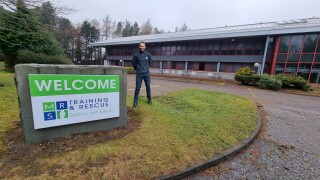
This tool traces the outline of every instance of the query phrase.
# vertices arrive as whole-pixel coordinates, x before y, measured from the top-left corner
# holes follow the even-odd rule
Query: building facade
[[[171,74],[185,76],[232,79],[234,78],[234,74],[239,68],[247,66],[254,70],[262,69],[258,72],[271,74],[288,73],[301,76],[311,83],[320,83],[320,18],[311,18],[288,21],[263,23],[235,26],[229,26],[216,28],[173,33],[159,34],[112,39],[98,42],[91,44],[92,47],[105,48],[106,55],[104,56],[105,64],[123,66],[128,67],[132,66],[132,56],[138,49],[138,43],[142,41],[146,42],[148,51],[153,55],[152,69],[152,73]],[[254,64],[260,66],[255,68]]]

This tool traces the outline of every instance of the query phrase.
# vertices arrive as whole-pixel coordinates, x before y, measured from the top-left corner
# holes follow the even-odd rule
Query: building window
[[[206,62],[205,65],[205,71],[211,71],[216,72],[217,68],[217,63],[212,63]]]
[[[315,61],[313,62],[317,63],[320,63],[320,54],[316,54],[315,57]]]
[[[245,49],[246,43],[245,45],[245,40],[242,40],[242,39],[238,41],[236,49],[238,49],[236,51],[236,55],[245,55]]]
[[[185,63],[183,62],[177,62],[176,65],[176,69],[181,70],[185,70]]]
[[[219,72],[225,72],[226,70],[226,63],[220,63],[220,67]]]
[[[277,57],[276,61],[277,59],[277,62],[286,62],[287,54],[278,54]]]
[[[127,67],[133,67],[132,62],[133,61],[124,61],[124,66]]]
[[[169,61],[163,61],[162,64],[162,68],[165,69],[171,69],[171,62]]]
[[[173,61],[171,63],[171,69],[176,69],[176,63],[177,62]]]
[[[281,53],[287,53],[289,48],[289,44],[291,36],[281,36],[280,39],[279,47],[278,52]]]
[[[279,44],[278,53],[275,60],[275,63],[284,63],[285,69],[285,73],[291,73],[295,75],[300,75],[311,82],[311,79],[307,79],[312,76],[310,69],[311,69],[311,64],[319,62],[319,55],[317,51],[320,47],[317,47],[317,41],[319,44],[319,34],[307,34],[303,35],[288,35],[279,37]],[[276,64],[274,71],[275,74],[279,72],[278,64]]]
[[[294,74],[296,74],[297,66],[298,68],[298,63],[288,63],[286,66],[286,68],[285,73]]]
[[[192,70],[194,70],[198,71],[199,69],[199,63],[197,62],[193,62],[192,65]]]
[[[315,50],[316,45],[318,36],[318,34],[309,34],[305,36],[303,51],[304,53],[307,52],[313,53]]]
[[[225,40],[221,42],[221,52],[220,50],[221,55],[228,55],[228,42],[229,41]]]
[[[314,66],[313,66],[310,78],[310,83],[320,83],[320,64],[314,64]]]
[[[306,70],[311,68],[311,64],[309,63],[301,63],[299,67],[299,69],[302,69]]]
[[[199,69],[200,71],[204,71],[205,69],[205,63],[203,62],[199,62]]]
[[[310,62],[310,64],[313,60],[314,54],[302,54],[301,59],[300,61],[303,62]]]
[[[234,65],[234,71],[232,72],[235,72],[239,70],[242,66],[240,63],[238,63]]]
[[[290,62],[298,62],[299,60],[300,54],[288,54],[288,58],[287,61]]]
[[[292,35],[290,46],[289,53],[299,53],[301,49],[302,44],[304,36],[305,35],[294,35],[293,37]]]
[[[207,50],[206,45],[203,41],[200,45],[199,50],[199,55],[206,55],[206,48]]]
[[[151,67],[154,68],[160,68],[160,61],[152,61]]]

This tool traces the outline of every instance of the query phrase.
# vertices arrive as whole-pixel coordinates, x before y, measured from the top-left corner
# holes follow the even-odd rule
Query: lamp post
[[[261,74],[261,67],[260,63],[254,63],[254,67],[258,68],[257,69],[257,74]]]

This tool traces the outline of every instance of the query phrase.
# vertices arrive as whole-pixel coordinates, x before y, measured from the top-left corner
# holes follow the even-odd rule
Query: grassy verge
[[[169,174],[182,170],[192,165],[202,162],[211,157],[215,154],[233,146],[248,136],[256,126],[256,113],[255,106],[251,101],[247,99],[220,93],[198,90],[189,90],[175,93],[155,99],[152,106],[146,105],[146,99],[142,99],[141,105],[138,111],[139,116],[143,118],[141,126],[138,130],[121,139],[78,150],[59,156],[39,160],[42,168],[49,169],[58,165],[61,167],[55,171],[55,177],[59,177],[66,178],[75,177],[114,179],[147,179]],[[88,162],[96,164],[104,164],[100,166],[89,167],[84,175],[82,171]],[[45,173],[41,178],[48,176]],[[131,102],[132,98],[127,100]],[[72,174],[66,173],[72,171]]]
[[[0,105],[0,152],[4,150],[5,148],[4,142],[4,138],[5,134],[9,132],[15,127],[14,123],[19,121],[19,112],[18,108],[17,95],[14,80],[13,78],[15,74],[2,71],[0,71],[0,100],[1,98]],[[3,62],[0,62],[0,69],[4,69],[4,65]]]
[[[222,93],[192,89],[172,93],[168,95],[155,98],[152,105],[148,105],[145,98],[140,98],[140,106],[134,114],[141,118],[141,126],[131,133],[119,139],[104,142],[44,157],[40,156],[32,157],[32,162],[36,162],[32,169],[34,173],[28,175],[24,174],[27,164],[23,163],[17,163],[11,168],[7,169],[5,173],[0,171],[0,177],[15,179],[31,178],[36,179],[54,179],[58,178],[67,179],[71,178],[76,179],[151,179],[176,172],[204,161],[216,154],[235,145],[248,136],[256,128],[256,111],[254,103],[248,99]],[[18,119],[17,97],[12,78],[14,74],[6,73],[1,73],[1,82],[7,83],[1,90],[0,98],[6,100],[1,102],[1,118],[0,132],[9,132],[14,127],[13,123]],[[0,161],[0,167],[6,167],[6,161]],[[128,107],[132,102],[132,97],[127,97]],[[26,153],[26,157],[30,158],[30,154]]]

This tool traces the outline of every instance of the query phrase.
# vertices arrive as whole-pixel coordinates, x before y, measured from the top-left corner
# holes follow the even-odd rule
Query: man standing
[[[146,88],[147,96],[149,105],[150,104],[152,104],[151,96],[150,79],[150,74],[149,67],[150,69],[152,59],[151,58],[151,54],[146,51],[145,52],[146,45],[144,42],[140,42],[139,45],[139,52],[135,53],[133,56],[133,65],[134,69],[136,72],[136,86],[135,90],[133,107],[136,108],[138,105],[138,98],[142,82],[142,80],[144,80]]]

